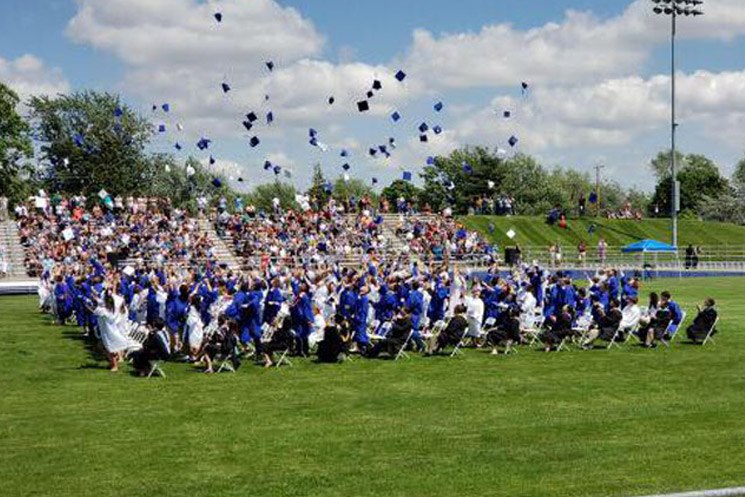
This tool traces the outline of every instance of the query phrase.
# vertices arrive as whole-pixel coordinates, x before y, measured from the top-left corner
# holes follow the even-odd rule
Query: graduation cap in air
[[[512,135],[508,141],[508,142],[511,147],[514,147],[519,141],[517,137],[513,135],[513,137]]]
[[[250,140],[250,142],[249,142],[251,147],[254,148],[260,144],[260,140],[257,136],[253,136]]]
[[[594,192],[592,192],[589,196],[589,202],[592,204],[596,204],[598,201],[598,197],[596,193]]]
[[[157,109],[157,105],[153,104],[152,107],[152,112],[155,112]]]
[[[265,63],[266,66],[269,71],[272,72],[275,66],[274,62],[270,60]]]
[[[281,167],[278,165],[277,165],[273,167],[273,170],[275,175],[279,175],[281,171]]]
[[[427,157],[426,163],[429,165],[434,165],[435,163],[435,158],[436,157],[431,156]]]
[[[488,180],[487,183],[487,185],[489,189],[493,189],[495,185],[495,182],[490,180]]]
[[[268,159],[264,164],[264,170],[269,170],[273,167],[272,164]]]
[[[348,157],[349,155],[348,151],[346,149],[342,149],[340,153],[340,156],[343,157]]]
[[[212,182],[212,183],[216,188],[220,188],[222,186],[222,182],[219,177],[215,177]]]
[[[373,81],[372,88],[377,91],[382,89],[382,85],[381,81],[380,81],[376,79],[376,80]]]
[[[412,179],[412,173],[408,171],[404,171],[402,177],[403,180],[406,181],[411,181]]]
[[[176,127],[178,131],[183,131],[184,128],[182,124],[178,123],[177,122]]]
[[[309,131],[309,137],[314,138],[316,137],[318,133],[316,129],[310,128]]]
[[[424,143],[428,142],[428,136],[426,134],[422,134],[419,136],[420,142]]]
[[[391,115],[391,119],[395,122],[398,122],[401,118],[401,116],[399,112],[398,111],[394,111]]]
[[[273,112],[269,111],[266,115],[266,122],[268,125],[272,123],[274,119]]]
[[[75,145],[79,147],[83,147],[84,145],[84,139],[82,135],[80,134],[75,134],[73,138],[73,141]]]
[[[123,111],[121,108],[117,106],[114,111],[114,116],[118,118],[123,116]]]
[[[395,138],[391,137],[389,139],[389,145],[392,149],[396,149],[396,143]]]
[[[237,181],[243,183],[241,182],[245,182],[244,181],[243,177],[239,177],[238,176]]]
[[[332,182],[327,181],[324,186],[324,188],[325,192],[330,194],[333,190],[333,185],[330,183]]]
[[[434,110],[438,112],[439,112],[443,109],[444,105],[442,102],[437,102],[434,106]]]
[[[167,103],[163,103],[161,107],[164,112],[168,113],[170,110],[170,105]]]
[[[365,112],[369,110],[369,104],[366,100],[362,100],[362,101],[357,102],[357,107],[359,112]]]
[[[428,127],[427,123],[423,122],[424,123],[421,123],[418,129],[419,129],[420,133],[426,133],[429,129],[429,125]]]
[[[206,138],[201,138],[197,143],[197,147],[201,150],[203,150],[208,149],[211,142],[211,140]]]
[[[403,81],[406,77],[407,76],[406,73],[401,70],[400,70],[395,74],[395,78],[400,82],[404,82]]]
[[[473,170],[472,166],[468,163],[464,161],[462,164],[462,169],[464,173],[470,174],[474,171]]]
[[[246,130],[249,131],[251,130],[253,126],[252,123],[247,120],[246,120],[242,122],[242,123]]]
[[[318,146],[318,141],[316,137],[312,137],[309,141],[309,144],[316,147]]]
[[[211,155],[209,157],[209,163],[210,165],[214,165],[216,162],[215,158]]]
[[[344,171],[348,171],[349,170],[351,166],[347,163],[344,163],[342,167]]]
[[[370,153],[368,154],[374,157],[377,153],[377,149],[373,148],[370,148],[368,152]]]
[[[249,112],[246,116],[247,120],[251,123],[253,123],[259,119],[255,113],[256,112]]]
[[[447,185],[446,183],[446,188],[450,191],[454,190],[455,189],[455,185],[454,182],[450,181],[448,181]]]
[[[372,179],[372,184],[374,185],[378,183],[378,179],[374,177]]]
[[[432,128],[435,134],[437,135],[441,134],[443,130],[441,126],[439,125],[437,125]]]
[[[330,96],[328,99],[328,103],[329,105],[333,105],[335,101],[335,97],[334,96]]]
[[[284,170],[284,176],[289,179],[292,178],[292,172],[289,170]]]
[[[161,134],[162,133],[166,132],[166,126],[165,124],[161,124],[158,126],[158,130]]]
[[[374,92],[371,90],[367,92],[366,95],[368,99],[374,97]]]
[[[521,85],[523,91],[524,91],[528,90],[529,86],[530,85],[526,82],[522,82]]]
[[[506,118],[510,118],[511,116],[511,111],[504,111],[503,113],[503,117]]]
[[[222,91],[225,93],[229,92],[231,89],[231,87],[225,82],[224,81],[221,85]]]
[[[175,143],[174,147],[175,149],[180,151],[181,149],[182,151],[182,147],[178,142],[176,143]]]
[[[221,12],[217,12],[213,14],[215,19],[218,23],[221,23],[222,21],[223,16]]]

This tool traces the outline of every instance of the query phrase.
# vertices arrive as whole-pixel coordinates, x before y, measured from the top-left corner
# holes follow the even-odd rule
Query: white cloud
[[[26,54],[13,60],[7,60],[0,57],[0,80],[12,89],[17,92],[22,101],[33,95],[48,95],[53,96],[59,93],[63,93],[69,91],[69,84],[59,69],[46,67],[42,60],[30,54]]]

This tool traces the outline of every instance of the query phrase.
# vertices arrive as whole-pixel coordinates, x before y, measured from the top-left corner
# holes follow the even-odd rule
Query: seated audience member
[[[567,338],[573,335],[572,324],[574,320],[573,310],[569,306],[565,305],[558,314],[550,316],[546,320],[544,324],[547,328],[541,336],[541,340],[544,345],[546,353],[554,350]]]
[[[381,340],[368,351],[367,357],[372,358],[378,357],[381,353],[385,353],[390,357],[396,357],[399,352],[406,344],[413,328],[410,311],[407,307],[403,305],[394,319],[392,327],[384,339]]]
[[[171,356],[170,341],[169,335],[165,329],[165,323],[161,318],[156,318],[148,335],[144,342],[141,350],[137,351],[132,354],[133,366],[137,375],[141,377],[147,376],[151,373],[153,366],[153,362],[166,360]]]
[[[606,312],[599,304],[596,313],[597,318],[594,324],[590,329],[582,348],[592,349],[594,341],[598,339],[608,342],[613,340],[618,330],[623,319],[623,315],[619,308],[619,302],[615,299],[611,299],[609,303],[609,308]]]
[[[316,353],[318,362],[325,363],[335,363],[343,361],[350,342],[351,335],[347,329],[346,334],[343,327],[331,322],[325,327],[322,340],[318,344]]]
[[[626,301],[627,304],[622,311],[622,319],[619,327],[622,333],[621,340],[625,340],[626,334],[632,332],[639,326],[642,315],[641,310],[638,305],[638,297],[628,297]]]
[[[698,313],[692,324],[686,329],[688,339],[695,343],[703,342],[706,338],[710,331],[712,336],[717,333],[717,329],[711,330],[717,319],[718,314],[715,308],[715,301],[711,298],[707,298],[704,302],[703,309],[701,306],[697,306]]]
[[[444,330],[437,336],[432,338],[432,340],[428,345],[427,355],[439,354],[444,349],[449,346],[456,346],[463,337],[464,333],[468,327],[468,322],[465,316],[467,310],[466,305],[457,305],[454,311],[454,315],[450,320]]]
[[[660,295],[660,308],[651,323],[652,326],[647,328],[647,333],[645,341],[645,346],[650,347],[654,347],[657,340],[667,341],[671,339],[677,331],[677,328],[680,324],[683,317],[681,308],[672,298],[668,291],[663,291]]]
[[[275,321],[274,328],[262,342],[262,350],[265,362],[264,365],[267,369],[275,365],[274,358],[274,353],[277,352],[283,353],[287,350],[292,348],[296,343],[296,336],[292,329],[292,322],[289,316],[289,310],[286,314],[280,311],[280,315]]]
[[[487,342],[493,346],[491,353],[493,355],[499,355],[499,347],[504,344],[505,348],[504,353],[506,355],[512,352],[512,345],[521,341],[520,330],[520,313],[518,307],[513,307],[503,312],[497,322],[497,326],[488,333],[487,338]]]

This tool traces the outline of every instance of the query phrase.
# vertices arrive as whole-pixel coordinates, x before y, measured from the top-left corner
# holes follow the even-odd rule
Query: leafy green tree
[[[741,185],[745,185],[745,157],[738,162],[735,168],[735,171],[732,177],[732,182]]]
[[[422,191],[421,189],[409,182],[399,179],[397,179],[383,189],[381,193],[381,197],[386,199],[390,204],[392,206],[396,206],[398,197],[402,197],[416,205],[418,205]]]
[[[199,195],[204,194],[209,197],[225,197],[231,204],[237,195],[228,185],[228,182],[224,175],[212,172],[195,158],[189,157],[183,165],[178,164],[171,154],[155,154],[147,159],[149,163],[148,171],[148,187],[145,193],[150,196],[170,198],[174,205],[196,212],[196,199]],[[217,179],[220,186],[216,186]]]
[[[272,202],[275,197],[279,199],[281,207],[285,209],[298,209],[299,207],[296,201],[297,190],[294,185],[277,180],[275,182],[258,185],[247,195],[247,200],[257,208],[269,212],[274,208]]]
[[[30,128],[26,121],[19,115],[16,109],[20,101],[18,95],[6,85],[0,83],[0,194],[9,198],[11,204],[24,198],[27,193],[28,178],[32,170],[28,161],[33,155],[32,143],[29,134]]]
[[[317,206],[322,206],[326,204],[331,196],[326,189],[327,180],[323,174],[322,169],[320,164],[316,163],[314,166],[311,186],[307,192],[306,192],[308,196],[315,200]]]
[[[677,175],[677,179],[680,183],[680,208],[682,213],[695,213],[705,198],[717,198],[721,195],[727,193],[728,187],[728,180],[721,176],[718,166],[710,159],[701,155],[691,154],[684,157]],[[671,178],[669,176],[658,183],[651,205],[657,204],[663,214],[671,211]]]
[[[376,196],[370,186],[362,180],[355,178],[350,178],[347,182],[343,177],[339,177],[333,184],[333,197],[338,201],[346,202],[350,199],[354,199],[357,201],[366,196],[375,201]]]
[[[670,150],[659,152],[656,157],[651,160],[649,166],[656,178],[658,183],[671,176],[671,155]],[[679,171],[685,161],[685,156],[680,151],[676,151],[676,166]]]
[[[92,194],[103,188],[110,192],[124,195],[145,193],[149,186],[145,179],[154,173],[147,169],[152,165],[144,151],[153,133],[152,125],[121,102],[119,96],[93,91],[84,91],[68,95],[32,97],[29,103],[31,123],[34,135],[41,144],[40,154],[46,168],[43,177],[51,191]]]

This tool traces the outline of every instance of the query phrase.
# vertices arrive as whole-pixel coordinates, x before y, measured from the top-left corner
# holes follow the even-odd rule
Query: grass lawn
[[[418,358],[401,362],[359,360],[341,365],[322,366],[298,360],[295,367],[268,371],[248,365],[235,375],[205,376],[183,364],[165,364],[168,379],[141,380],[123,371],[111,373],[85,349],[72,327],[59,328],[35,311],[35,298],[0,297],[0,495],[7,496],[328,496],[620,496],[745,485],[745,307],[743,278],[653,282],[645,285],[644,292],[668,286],[687,311],[708,294],[718,299],[722,318],[717,345],[705,348],[678,343],[670,350],[640,349],[577,351],[549,355],[523,349],[517,356],[495,358],[482,351],[469,350],[462,358]]]
[[[585,240],[592,250],[602,236],[610,246],[623,246],[642,239],[653,239],[670,243],[670,219],[646,219],[642,221],[626,220],[611,220],[600,218],[569,219],[567,229],[546,225],[544,217],[516,216],[512,217],[494,216],[467,216],[460,219],[468,228],[479,231],[492,241],[504,246],[518,243],[524,246],[538,246],[545,247],[558,241],[567,249],[576,247],[580,240]],[[684,248],[689,244],[700,245],[732,245],[740,247],[745,243],[745,227],[727,223],[706,222],[682,218],[679,222],[679,247]],[[518,233],[514,241],[507,238],[506,233],[511,229]],[[587,230],[593,223],[596,227],[594,234],[590,235]],[[495,227],[494,233],[489,233],[489,223]]]

